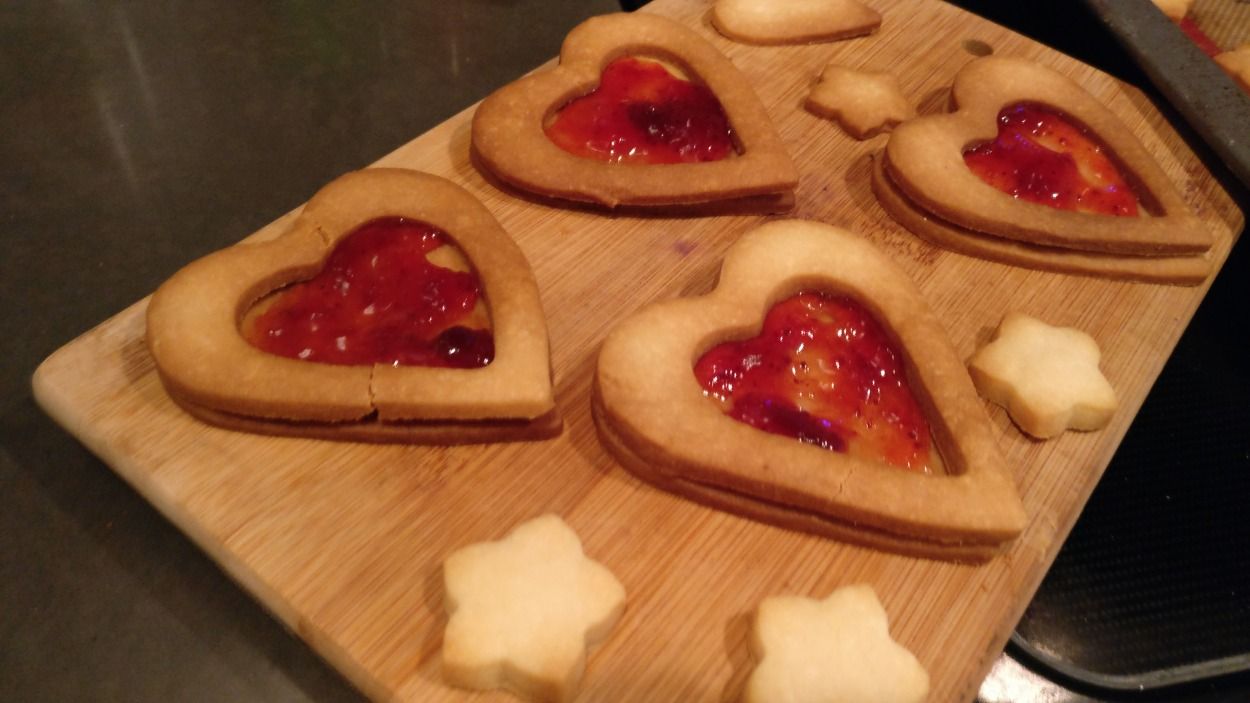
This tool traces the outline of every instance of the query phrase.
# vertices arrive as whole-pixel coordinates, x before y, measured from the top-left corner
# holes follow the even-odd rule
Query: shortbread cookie
[[[979,392],[989,400],[1006,408],[1010,416],[1021,429],[1032,436],[1043,439],[1054,437],[1069,429],[1088,431],[1102,428],[1109,422],[1117,406],[1115,391],[1099,369],[1100,351],[1094,339],[1080,330],[1054,327],[1021,313],[1010,313],[1001,323],[993,341],[975,354],[969,364],[969,370]]]
[[[661,302],[640,310],[609,333],[598,358],[593,407],[602,442],[627,469],[667,490],[750,517],[884,549],[944,558],[982,560],[999,551],[1024,526],[1024,513],[994,441],[988,419],[963,366],[910,280],[871,245],[846,231],[814,222],[776,221],[749,232],[727,253],[717,289],[706,296]],[[778,320],[781,340],[803,331],[802,345],[770,347],[767,339]],[[781,384],[770,372],[790,365],[800,383]],[[842,347],[835,338],[839,328],[852,343]],[[875,399],[873,408],[859,404],[864,392]]]
[[[890,129],[915,115],[914,108],[902,93],[897,77],[888,73],[856,70],[830,63],[822,72],[818,82],[813,87],[806,103],[807,109],[820,116],[835,120],[856,139],[863,140]]]
[[[915,206],[894,185],[885,169],[882,154],[872,157],[872,187],[879,204],[895,221],[914,234],[937,246],[967,255],[1027,268],[1122,280],[1180,285],[1196,285],[1205,281],[1213,269],[1208,253],[1202,256],[1127,256],[1043,246],[992,236],[959,227]]]
[[[480,203],[457,185],[430,175],[394,169],[372,169],[346,174],[316,193],[283,235],[261,243],[242,243],[204,257],[178,272],[155,292],[147,311],[147,341],[163,385],[175,401],[202,420],[247,431],[360,440],[453,443],[552,436],[562,427],[554,408],[546,330],[536,285],[523,254]],[[441,296],[430,310],[409,309],[436,288]],[[442,308],[457,308],[458,318]],[[350,270],[360,260],[365,269]]]
[[[929,676],[913,654],[890,638],[887,615],[871,586],[862,584],[839,588],[822,601],[794,595],[767,598],[758,608],[750,642],[758,664],[747,681],[744,703],[921,703],[929,691]]]
[[[711,14],[712,25],[722,34],[737,41],[754,44],[792,44],[840,40],[874,33],[882,21],[879,13],[858,0],[717,0]]]
[[[533,701],[568,701],[575,696],[584,673],[587,648],[605,639],[623,611],[626,599],[623,587],[605,567],[585,557],[578,536],[557,516],[548,514],[519,525],[501,541],[475,544],[458,550],[444,561],[445,604],[450,617],[444,634],[442,663],[445,680],[456,686],[475,689],[506,688]]]
[[[1097,253],[1133,256],[1202,255],[1214,240],[1143,146],[1119,119],[1071,80],[1043,66],[1019,59],[987,57],[972,61],[957,73],[951,90],[955,112],[912,119],[894,128],[885,150],[885,170],[900,193],[917,208],[964,229],[1032,245]]]
[[[472,145],[478,166],[508,185],[543,198],[591,203],[607,207],[667,208],[749,205],[772,211],[791,206],[798,173],[762,104],[733,64],[695,31],[656,15],[639,13],[601,16],[585,21],[566,36],[557,68],[531,74],[493,93],[477,107],[472,126]],[[641,154],[654,155],[666,162],[638,161]],[[603,101],[603,105],[583,110],[584,101]],[[620,97],[604,102],[601,91],[609,91]]]
[[[1247,92],[1250,93],[1250,44],[1245,44],[1233,50],[1220,53],[1214,56],[1214,60]]]

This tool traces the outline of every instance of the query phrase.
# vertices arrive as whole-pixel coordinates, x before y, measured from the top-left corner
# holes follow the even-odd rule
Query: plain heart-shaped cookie
[[[748,203],[770,210],[790,208],[798,173],[762,104],[733,64],[697,33],[672,21],[652,14],[611,14],[588,20],[570,32],[562,47],[559,66],[523,77],[488,96],[478,107],[472,122],[472,146],[478,164],[513,187],[545,197],[595,203],[611,208],[619,206],[688,206],[715,203]],[[698,163],[650,164],[606,163],[572,154],[557,146],[544,130],[562,106],[596,89],[605,68],[614,60],[625,56],[658,60],[676,68],[692,81],[706,86],[719,101],[732,131],[737,152],[721,160]]]
[[[626,468],[666,489],[750,517],[881,548],[934,557],[975,560],[989,557],[1021,531],[1026,517],[991,433],[988,418],[964,367],[910,279],[871,245],[847,231],[814,222],[777,220],[745,234],[727,253],[716,290],[706,296],[655,303],[623,321],[606,339],[598,360],[593,408],[602,441]],[[837,452],[757,429],[727,416],[704,391],[693,370],[694,361],[716,345],[757,335],[767,312],[780,300],[809,289],[848,297],[869,310],[902,351],[909,383],[926,416],[946,473],[926,475]]]
[[[885,149],[885,170],[894,186],[915,206],[955,226],[984,234],[1037,246],[1110,254],[1142,256],[1199,255],[1210,247],[1214,239],[1187,205],[1146,149],[1114,114],[1071,80],[1043,66],[1019,59],[987,57],[971,61],[955,76],[951,95],[954,112],[922,117],[904,123],[894,130]],[[1013,197],[984,182],[965,162],[965,150],[996,138],[1000,111],[1015,105],[1038,105],[1058,112],[1102,142],[1133,188],[1145,216],[1118,217],[1063,210]]]
[[[147,343],[168,394],[192,414],[214,423],[249,431],[360,440],[453,443],[552,436],[562,425],[554,409],[547,334],[536,283],[522,252],[480,203],[460,187],[436,176],[396,169],[369,169],[340,176],[312,197],[286,231],[270,241],[241,243],[199,259],[175,274],[153,294],[147,313]],[[258,300],[318,273],[338,244],[366,224],[394,218],[424,223],[448,235],[476,274],[489,314],[495,358],[482,368],[442,368],[384,363],[349,365],[300,360],[262,351],[245,339],[240,325]]]
[[[732,39],[750,44],[791,44],[840,40],[869,34],[879,29],[881,14],[857,0],[717,0],[712,9],[711,22],[719,32]]]

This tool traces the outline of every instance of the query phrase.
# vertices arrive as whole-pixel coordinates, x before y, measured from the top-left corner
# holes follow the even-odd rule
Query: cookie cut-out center
[[[789,437],[827,449],[924,473],[941,473],[941,460],[933,446],[928,422],[909,385],[902,356],[870,312],[850,298],[806,290],[776,304],[766,315],[760,335],[749,339],[722,343],[707,351],[695,364],[694,371],[705,392],[728,416],[762,430]]]
[[[622,57],[611,62],[603,71],[600,84],[595,90],[564,105],[546,128],[547,136],[560,148],[577,156],[612,163],[637,164],[666,164],[715,161],[735,155],[735,143],[726,113],[715,95],[703,85],[677,77],[659,63],[634,57]]]
[[[969,168],[986,183],[1014,197],[1060,209],[1112,216],[1138,216],[1139,198],[1112,158],[1108,149],[1092,134],[1057,111],[1033,103],[1020,103],[1005,107],[998,115],[999,132],[995,140],[965,149],[964,159]]]
[[[444,232],[426,223],[395,217],[372,220],[345,236],[330,254],[321,272],[313,278],[280,289],[249,311],[242,323],[243,336],[256,348],[285,357],[340,365],[388,364],[477,369],[490,363],[494,354],[494,344],[480,290],[480,282]],[[434,263],[428,257],[431,253],[447,266]]]

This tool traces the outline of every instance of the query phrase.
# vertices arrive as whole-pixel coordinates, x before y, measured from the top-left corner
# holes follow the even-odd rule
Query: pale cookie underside
[[[866,242],[842,230],[811,222],[777,221],[748,232],[727,254],[717,289],[707,296],[661,302],[638,312],[611,333],[601,349],[596,377],[597,421],[606,446],[643,477],[752,516],[829,535],[860,531],[861,541],[906,552],[969,559],[987,556],[1021,530],[1025,516],[992,436],[987,417],[962,364],[908,278]],[[889,332],[905,355],[909,382],[930,421],[934,442],[951,475],[926,476],[818,448],[759,430],[729,418],[704,396],[691,368],[694,360],[715,343],[755,335],[767,310],[778,301],[805,289],[848,295],[867,307]]]
[[[717,0],[711,12],[711,23],[724,36],[744,43],[768,45],[775,44],[795,44],[841,40],[871,34],[879,28],[882,19],[879,13],[858,0]]]
[[[1152,156],[1118,118],[1070,79],[1041,65],[1018,59],[991,56],[971,61],[956,75],[952,89],[955,112],[916,118],[899,125],[891,134],[885,150],[895,186],[920,208],[960,227],[1029,244],[1091,252],[1142,255],[1200,254],[1210,248],[1214,237],[1189,208]],[[1021,103],[1035,103],[1056,109],[1089,130],[1107,146],[1132,184],[1149,216],[1132,218],[1096,215],[1067,211],[1014,198],[979,179],[964,163],[963,152],[968,146],[993,140],[997,134],[997,116],[1004,107]]]
[[[670,20],[654,15],[640,13],[597,16],[578,26],[565,38],[558,67],[523,77],[488,96],[475,111],[472,127],[472,145],[476,163],[509,185],[544,197],[593,203],[606,207],[698,205],[792,192],[798,180],[797,171],[761,102],[732,63],[697,33]],[[548,118],[569,101],[593,90],[608,62],[623,56],[661,59],[708,87],[720,101],[738,142],[739,154],[719,161],[660,165],[610,164],[579,157],[560,149],[543,131]],[[779,201],[768,199],[760,203],[767,212],[775,210]]]
[[[1210,275],[1212,268],[1208,256],[1133,256],[1096,253],[1036,245],[981,233],[963,228],[922,210],[909,201],[891,179],[884,153],[872,156],[872,186],[879,203],[888,214],[907,230],[933,244],[962,254],[1027,268],[1123,280],[1181,285],[1198,285]]]
[[[435,176],[394,169],[372,169],[347,174],[327,185],[311,199],[286,233],[261,244],[244,243],[210,254],[178,272],[154,294],[147,313],[147,342],[164,385],[179,402],[237,426],[250,417],[256,426],[315,428],[342,428],[345,422],[366,427],[379,417],[383,422],[425,420],[472,425],[475,420],[530,420],[547,416],[554,408],[547,335],[536,284],[521,251],[480,204],[460,187]],[[256,349],[242,337],[240,321],[254,302],[288,284],[314,276],[338,242],[361,225],[380,217],[403,217],[428,223],[448,233],[476,271],[490,312],[496,358],[481,369],[445,369],[410,366],[337,366],[285,358]]]

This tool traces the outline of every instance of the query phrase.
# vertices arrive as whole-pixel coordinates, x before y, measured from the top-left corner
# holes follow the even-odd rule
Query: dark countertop
[[[374,161],[553,56],[567,31],[586,17],[616,10],[615,0],[483,0],[459,2],[306,2],[299,0],[247,3],[187,2],[5,3],[0,10],[0,151],[3,168],[0,298],[9,302],[0,322],[6,359],[0,392],[0,701],[360,701],[364,699],[305,645],[287,632],[135,492],[37,409],[31,397],[29,376],[43,357],[144,296],[178,268],[204,253],[232,244],[302,202],[326,181]]]
[[[230,3],[188,0],[180,3],[9,3],[0,9],[0,157],[3,161],[3,254],[0,258],[0,333],[7,357],[0,383],[0,692],[0,701],[360,701],[359,694],[247,596],[169,522],[34,406],[28,384],[35,366],[55,349],[147,294],[185,262],[233,243],[292,208],[334,176],[370,163],[557,53],[563,35],[583,18],[617,9],[615,0],[478,0],[459,2],[304,2]],[[1109,59],[1106,67],[1123,77],[1124,59]]]

